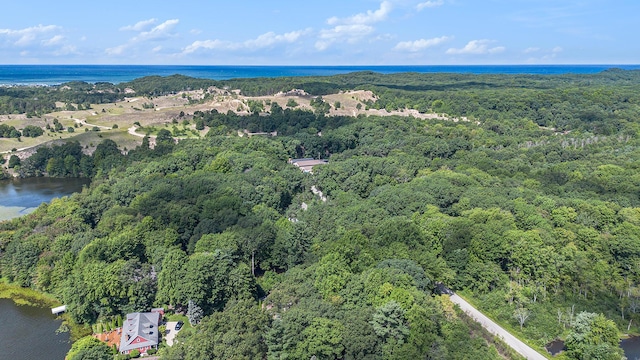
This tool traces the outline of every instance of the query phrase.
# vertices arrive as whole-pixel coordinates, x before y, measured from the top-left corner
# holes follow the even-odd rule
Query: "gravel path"
[[[476,309],[466,301],[451,291],[450,297],[451,301],[459,306],[463,311],[480,324],[491,333],[501,338],[508,345],[524,357],[531,360],[543,360],[547,358],[545,357],[515,337]]]
[[[111,127],[103,126],[92,124],[87,123],[86,120],[82,119],[72,119],[77,123],[86,126],[96,127],[102,129],[109,130],[113,129]]]

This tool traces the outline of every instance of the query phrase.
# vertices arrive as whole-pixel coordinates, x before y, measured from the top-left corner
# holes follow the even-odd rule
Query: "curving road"
[[[89,126],[96,127],[102,129],[109,130],[113,129],[110,127],[104,126],[92,124],[87,123],[85,119],[75,119],[75,118],[73,119],[76,123],[81,124],[84,126]]]
[[[483,326],[487,330],[491,333],[499,337],[508,345],[527,359],[532,360],[543,360],[548,359],[518,339],[483,314],[466,301],[451,291],[449,291],[451,301],[456,304],[468,315]]]

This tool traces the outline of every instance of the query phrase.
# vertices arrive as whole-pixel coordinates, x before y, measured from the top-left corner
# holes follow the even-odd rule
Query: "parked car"
[[[175,330],[177,331],[181,329],[183,327],[184,323],[183,321],[178,321],[176,325],[175,326]]]

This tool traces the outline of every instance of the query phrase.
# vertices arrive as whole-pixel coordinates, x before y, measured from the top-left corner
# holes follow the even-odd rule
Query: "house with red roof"
[[[145,354],[150,349],[157,349],[159,342],[159,334],[158,327],[161,315],[157,312],[137,313],[127,314],[126,318],[123,323],[119,349],[119,353],[128,354],[133,350],[137,349],[141,354]]]

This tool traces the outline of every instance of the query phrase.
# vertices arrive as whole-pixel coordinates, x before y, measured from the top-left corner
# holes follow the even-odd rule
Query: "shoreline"
[[[640,64],[532,64],[454,65],[71,65],[55,65],[51,64],[39,65],[30,65],[12,64],[0,65],[0,70],[13,70],[4,72],[11,74],[0,78],[0,87],[56,87],[68,82],[78,81],[92,84],[106,82],[116,85],[149,76],[168,76],[177,74],[195,78],[220,81],[236,79],[300,77],[323,77],[365,71],[370,71],[383,74],[416,73],[427,74],[450,73],[476,75],[554,75],[577,74],[596,74],[609,69],[640,70]],[[28,79],[20,80],[20,69],[24,69],[24,74],[28,74]],[[41,74],[34,73],[33,69],[48,69]]]
[[[7,283],[5,279],[0,279],[0,298],[5,299],[12,300],[16,306],[26,306],[50,309],[54,307],[62,305],[62,303],[50,294],[29,288],[24,288],[14,284]],[[91,333],[91,327],[83,324],[78,324],[73,321],[67,312],[58,316],[62,321],[61,328],[67,327],[70,334],[70,339],[72,343],[85,336]]]

